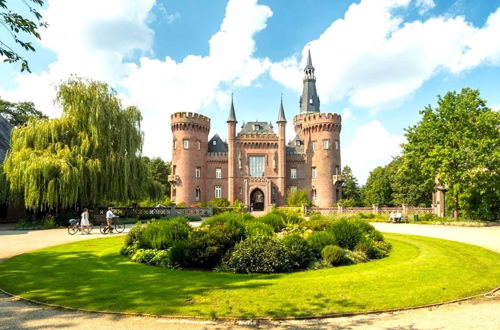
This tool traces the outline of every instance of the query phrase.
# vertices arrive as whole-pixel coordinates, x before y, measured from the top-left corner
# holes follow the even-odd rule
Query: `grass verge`
[[[487,291],[500,284],[500,254],[475,246],[449,241],[424,237],[393,234],[384,234],[393,245],[393,250],[388,258],[357,265],[288,274],[256,275],[168,270],[131,262],[118,253],[124,237],[115,237],[84,241],[33,251],[10,259],[0,264],[0,288],[12,293],[36,300],[67,306],[94,310],[136,312],[163,315],[194,315],[208,318],[223,317],[237,317],[241,318],[303,316],[370,311],[436,303],[464,297]]]

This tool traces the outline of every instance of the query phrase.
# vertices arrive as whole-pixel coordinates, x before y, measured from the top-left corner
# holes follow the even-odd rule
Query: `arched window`
[[[198,186],[195,191],[195,199],[196,201],[200,201],[201,197],[201,189],[198,187],[200,186]]]
[[[315,187],[313,185],[311,192],[312,199],[314,204],[318,203],[317,202],[317,191]]]

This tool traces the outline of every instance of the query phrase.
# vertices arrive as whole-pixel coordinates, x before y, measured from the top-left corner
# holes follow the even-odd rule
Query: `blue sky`
[[[282,92],[288,122],[287,139],[293,139],[292,119],[298,110],[304,55],[311,49],[323,112],[335,112],[344,116],[341,140],[343,165],[349,165],[362,183],[374,167],[388,163],[400,150],[399,146],[404,140],[404,129],[418,121],[419,111],[429,104],[434,105],[438,95],[465,87],[479,88],[491,107],[500,109],[500,0],[477,1],[467,0],[371,0],[349,1],[310,0],[296,1],[270,0],[240,0],[220,1],[198,0],[48,0],[43,14],[50,26],[44,30],[35,54],[27,54],[33,74],[20,74],[17,65],[0,64],[0,97],[13,101],[34,101],[39,109],[54,117],[60,115],[60,109],[53,103],[55,86],[71,74],[106,81],[118,91],[124,103],[138,105],[142,112],[145,137],[144,154],[169,159],[171,154],[170,114],[177,111],[196,111],[212,117],[212,134],[226,135],[225,120],[233,92],[238,122],[256,120],[275,121]]]

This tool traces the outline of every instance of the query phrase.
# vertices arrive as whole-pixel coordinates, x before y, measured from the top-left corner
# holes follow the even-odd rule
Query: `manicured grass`
[[[96,310],[136,312],[171,315],[195,315],[208,318],[219,317],[275,317],[316,315],[378,310],[442,302],[484,292],[500,285],[500,254],[481,248],[456,242],[423,237],[392,234],[384,234],[394,246],[388,258],[357,265],[288,274],[256,275],[168,270],[131,262],[118,253],[124,237],[114,237],[78,242],[35,251],[12,258],[0,264],[0,287],[9,292],[37,300],[68,306]]]

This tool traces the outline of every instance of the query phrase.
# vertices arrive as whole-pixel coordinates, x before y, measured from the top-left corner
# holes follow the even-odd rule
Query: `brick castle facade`
[[[231,203],[238,200],[256,210],[266,210],[272,205],[285,205],[288,190],[305,189],[314,204],[320,207],[330,207],[341,198],[341,163],[340,144],[341,116],[333,113],[321,113],[320,108],[320,101],[316,91],[315,71],[309,52],[303,80],[303,90],[300,100],[300,112],[293,119],[296,137],[287,144],[285,135],[287,122],[282,102],[278,111],[277,129],[276,133],[271,123],[263,122],[253,122],[243,123],[238,133],[235,109],[232,101],[227,122],[228,138],[226,143],[216,134],[209,141],[210,118],[196,113],[178,112],[171,115],[171,127],[173,135],[172,174],[168,178],[172,185],[171,196],[173,201],[185,203],[191,205],[215,198],[227,198]]]

